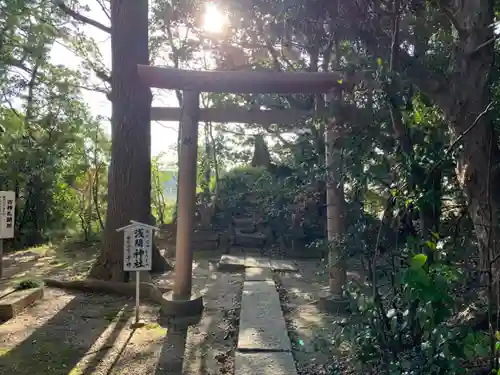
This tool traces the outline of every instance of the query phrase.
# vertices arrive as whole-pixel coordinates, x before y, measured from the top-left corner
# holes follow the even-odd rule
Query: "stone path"
[[[245,280],[242,294],[238,341],[235,356],[235,375],[298,375],[291,349],[291,345],[282,311],[278,293],[272,275],[272,269],[283,269],[288,270],[297,268],[291,263],[274,261],[267,258],[258,258],[249,256],[243,257],[232,257],[220,260],[226,264],[234,264],[239,267],[245,267]]]
[[[249,255],[223,255],[219,262],[219,267],[221,270],[234,271],[240,271],[246,268],[266,268],[275,271],[285,271],[296,272],[299,270],[293,262],[284,260],[276,260],[265,257],[260,257]]]

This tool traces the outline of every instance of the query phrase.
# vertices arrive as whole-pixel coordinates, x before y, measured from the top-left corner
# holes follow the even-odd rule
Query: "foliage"
[[[380,275],[380,262],[373,258],[368,272],[371,276],[366,285],[351,283],[345,289],[351,299],[351,315],[342,321],[342,333],[337,339],[337,345],[349,346],[351,364],[361,371],[375,371],[381,374],[463,374],[467,373],[463,365],[466,361],[488,358],[490,337],[484,332],[474,332],[471,328],[454,325],[451,321],[461,306],[457,301],[456,288],[463,282],[464,274],[460,268],[443,260],[439,255],[437,236],[424,244],[413,238],[400,254],[391,254],[387,260],[391,268],[388,273]],[[426,247],[431,249],[429,255],[419,252]]]
[[[24,290],[36,288],[43,286],[43,283],[41,281],[34,279],[27,279],[19,281],[15,287],[16,290]]]
[[[101,229],[99,223],[105,213],[101,206],[105,198],[103,186],[106,182],[107,170],[106,166],[109,146],[106,137],[99,128],[99,120],[90,115],[88,108],[81,100],[79,86],[81,77],[79,73],[51,63],[50,52],[52,44],[67,34],[64,21],[52,2],[43,0],[34,2],[0,2],[2,33],[0,47],[0,88],[4,99],[0,104],[0,123],[4,133],[0,140],[0,189],[16,191],[16,240],[21,246],[37,244],[59,233],[83,232],[86,240]]]

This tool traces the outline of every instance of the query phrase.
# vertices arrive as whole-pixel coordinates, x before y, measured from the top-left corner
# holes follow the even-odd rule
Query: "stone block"
[[[270,269],[269,268],[249,267],[245,269],[245,281],[263,281],[272,280],[272,273]]]
[[[259,352],[253,353],[235,352],[235,368],[234,375],[297,375],[296,367],[293,356],[290,352]]]
[[[233,217],[233,223],[236,228],[247,229],[251,229],[255,227],[254,220],[251,218],[245,218],[247,217],[241,218],[237,218]]]
[[[268,257],[261,257],[257,256],[247,255],[245,258],[245,267],[267,268],[271,268],[271,263]]]
[[[202,313],[204,308],[203,299],[201,295],[197,296],[193,296],[188,299],[178,299],[173,297],[173,292],[170,292],[165,296],[161,302],[160,315],[171,317],[177,317],[200,316]]]
[[[245,247],[261,247],[265,245],[267,238],[264,234],[260,232],[250,233],[245,233],[236,227],[234,237],[234,244]]]
[[[43,297],[43,287],[35,288],[20,290],[16,290],[8,294],[4,295],[0,299],[0,320],[4,321],[12,318],[18,315],[27,307]]]
[[[260,350],[291,351],[291,345],[281,308],[278,292],[277,293],[274,281],[245,281],[242,295],[240,319],[239,333],[237,349],[242,351],[247,350]]]
[[[271,269],[275,271],[280,271],[297,272],[298,268],[293,262],[284,260],[271,260],[270,263]]]
[[[245,257],[243,256],[226,255],[228,254],[221,256],[221,258],[218,265],[218,269],[221,271],[234,272],[238,272],[244,270],[245,266]]]

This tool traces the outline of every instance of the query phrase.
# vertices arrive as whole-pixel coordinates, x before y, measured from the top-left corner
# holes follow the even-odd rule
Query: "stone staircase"
[[[261,220],[257,220],[253,217],[233,217],[232,220],[231,241],[231,245],[246,248],[263,248],[268,242],[270,235],[269,227]]]

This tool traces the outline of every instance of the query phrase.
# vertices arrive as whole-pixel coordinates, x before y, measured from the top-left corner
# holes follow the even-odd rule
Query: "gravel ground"
[[[205,311],[200,322],[187,328],[166,328],[158,323],[158,308],[153,306],[141,306],[141,317],[147,324],[142,329],[133,330],[130,326],[133,320],[133,299],[98,294],[72,293],[46,287],[44,298],[18,316],[0,326],[0,375],[126,375],[130,374],[173,375],[181,374],[192,375],[233,374],[233,352],[236,340],[240,298],[243,279],[243,274],[225,274],[214,271],[207,261],[199,261],[194,270],[194,290],[204,292]],[[158,280],[160,284],[170,284],[171,274],[168,279]],[[35,259],[38,263],[44,259]]]

